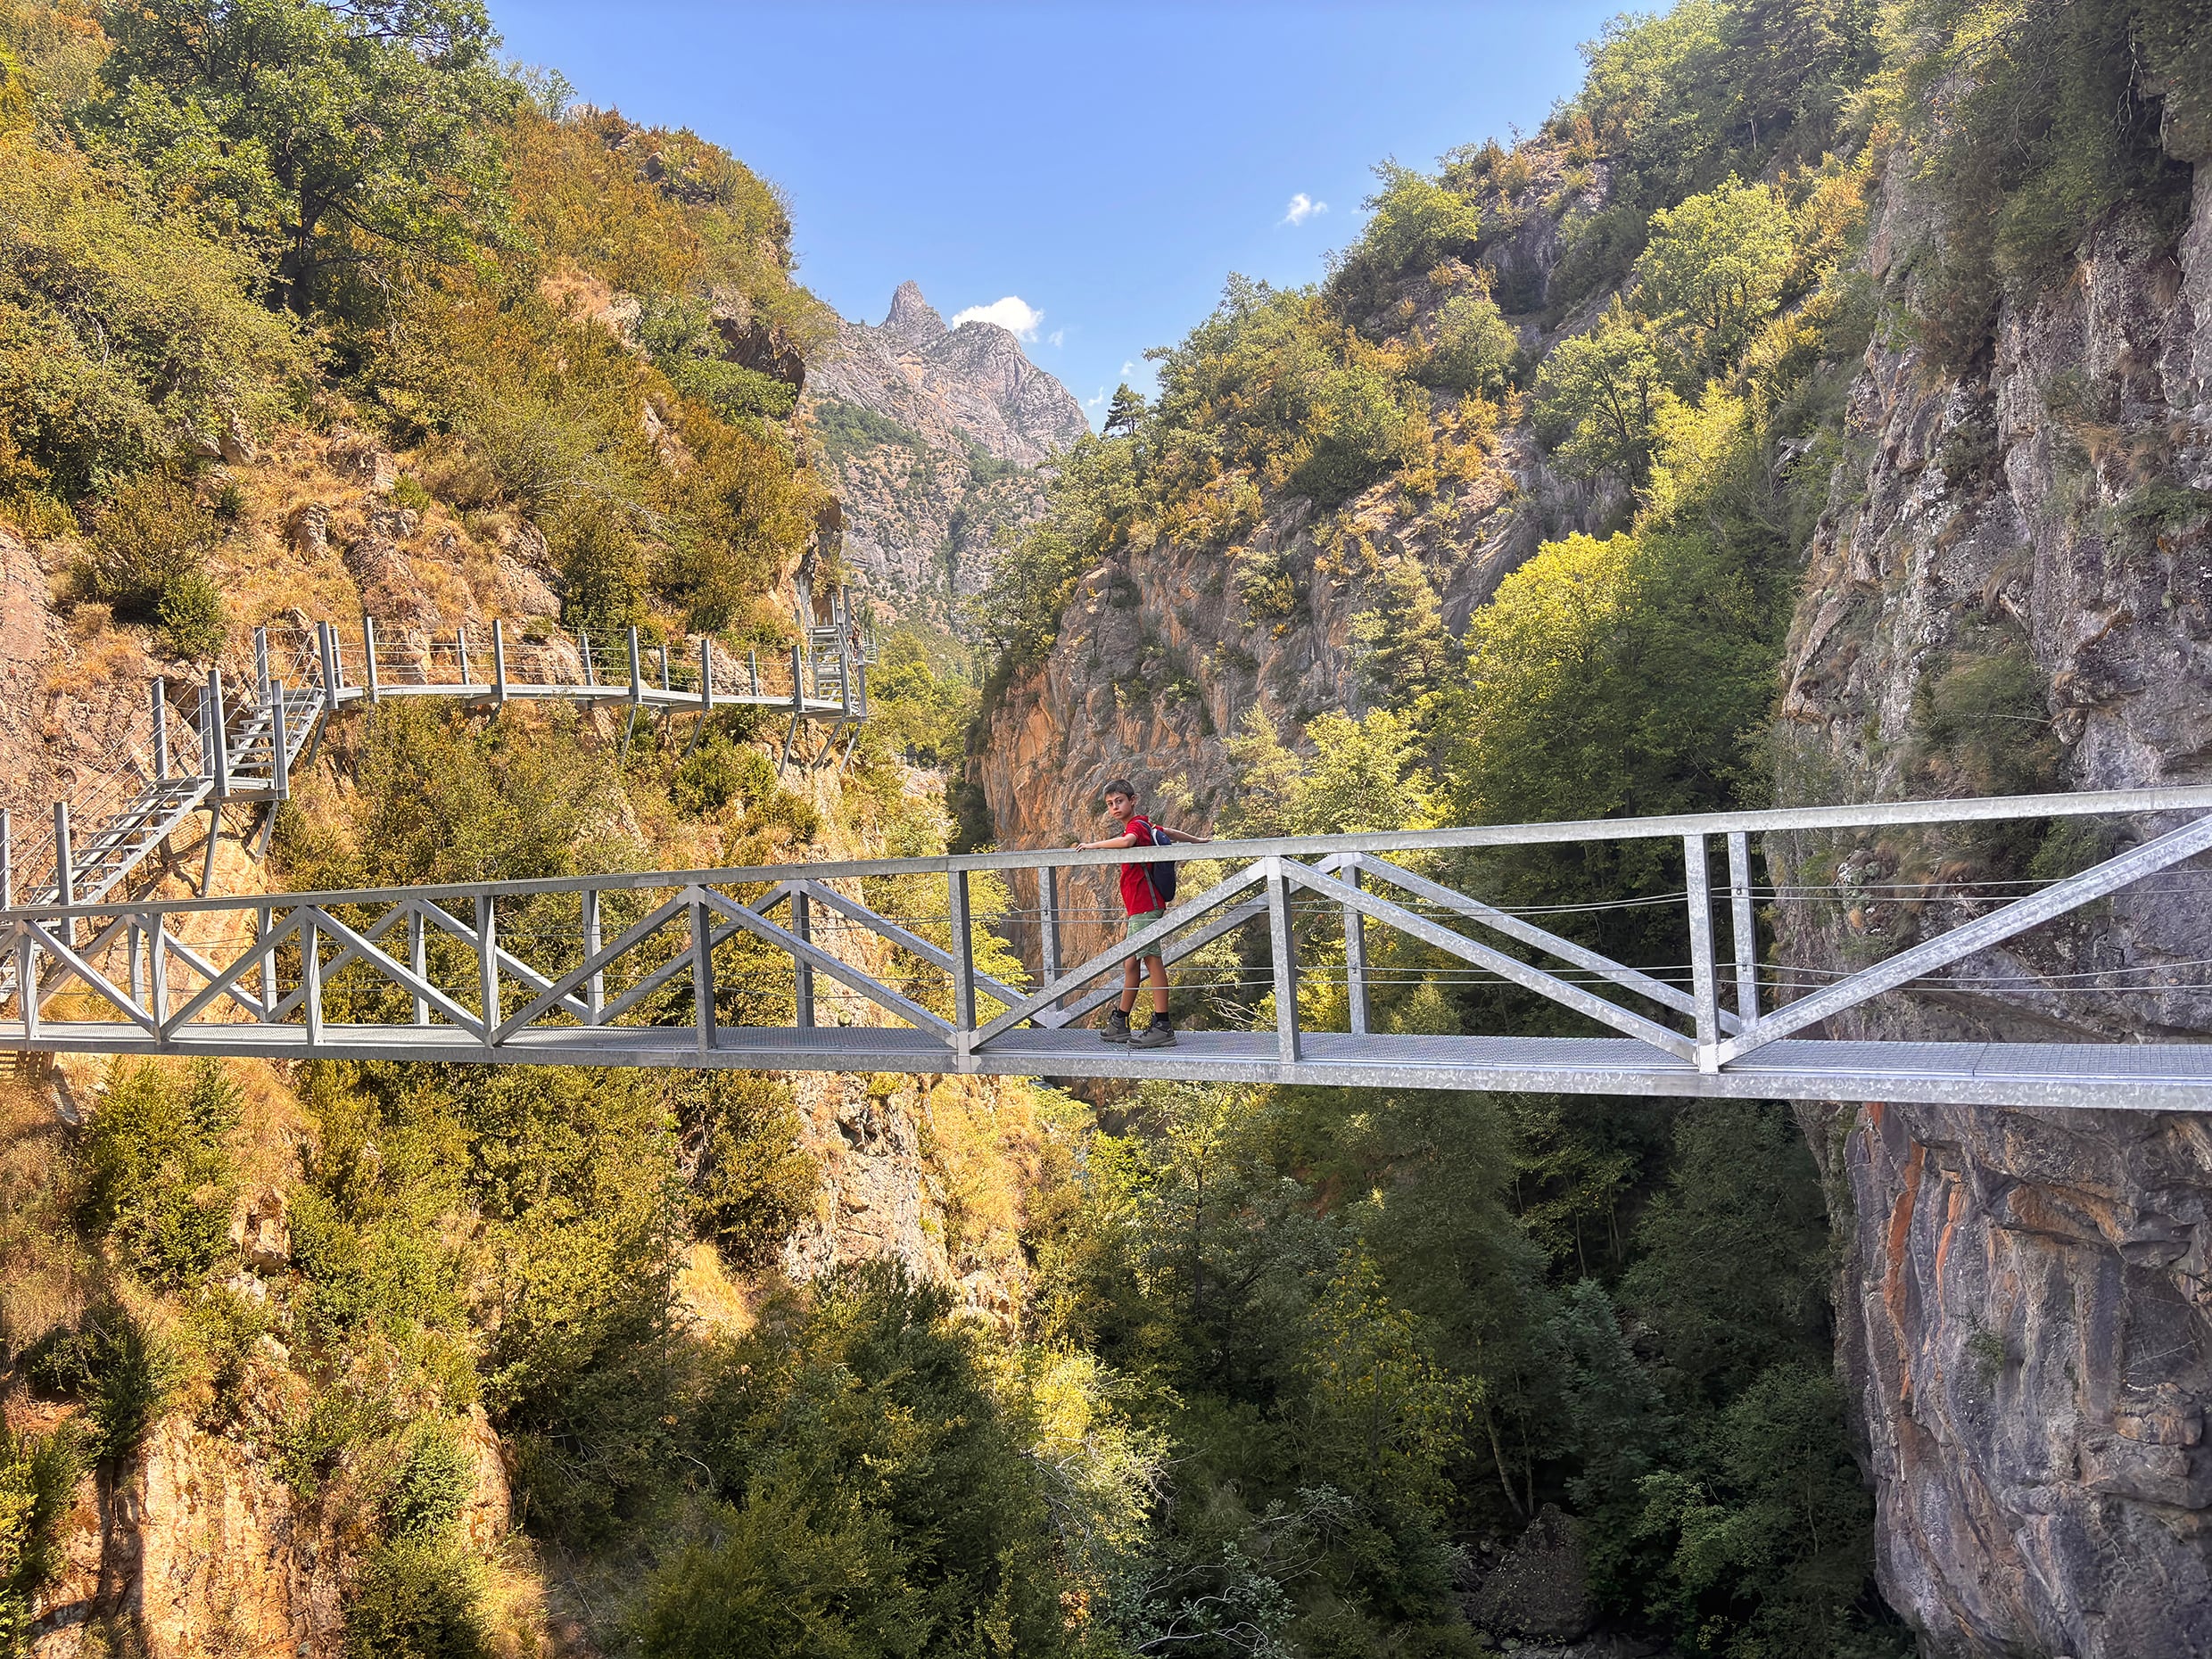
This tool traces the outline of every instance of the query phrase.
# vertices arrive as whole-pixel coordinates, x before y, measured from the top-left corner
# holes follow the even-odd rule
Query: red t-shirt
[[[1120,869],[1120,892],[1126,912],[1133,914],[1159,911],[1163,906],[1152,884],[1148,867],[1143,864],[1125,863]],[[1125,822],[1123,833],[1138,835],[1137,846],[1153,845],[1152,825],[1141,814],[1135,814]]]

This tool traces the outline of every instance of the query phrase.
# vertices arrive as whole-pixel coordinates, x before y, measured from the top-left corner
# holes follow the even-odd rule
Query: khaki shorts
[[[1126,920],[1125,938],[1135,939],[1152,929],[1164,919],[1166,912],[1163,909],[1129,912]]]

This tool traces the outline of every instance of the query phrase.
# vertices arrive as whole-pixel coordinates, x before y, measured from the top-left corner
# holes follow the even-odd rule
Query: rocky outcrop
[[[952,619],[955,599],[982,587],[998,544],[1042,512],[1044,482],[1033,470],[1090,430],[1078,403],[1059,381],[1028,361],[1014,334],[994,324],[974,320],[949,329],[913,282],[902,284],[881,326],[844,322],[808,372],[807,407],[837,477],[848,524],[845,551],[866,586],[881,596],[920,604],[922,615],[943,624]]]
[[[2212,1653],[2212,1450],[2203,1444],[2203,1407],[2212,1393],[2212,1137],[2195,1118],[1891,1106],[1806,1110],[1846,1254],[1838,1279],[1839,1358],[1862,1421],[1878,1494],[1880,1581],[1935,1655],[2066,1654],[2083,1659]],[[1988,366],[1961,376],[1878,338],[1853,391],[1830,507],[1813,541],[1787,664],[1780,789],[1785,798],[1892,796],[1941,788],[1952,764],[1925,712],[1964,668],[2023,654],[2047,688],[2047,728],[2030,712],[1994,741],[2000,760],[2044,765],[2056,788],[2204,780],[2212,765],[2212,177],[2204,172],[2178,255],[2125,217],[2096,230],[2072,279],[2034,305],[2006,307]],[[2212,1033],[2212,996],[2201,990],[2086,993],[2072,973],[2191,962],[2212,924],[2212,880],[2188,870],[2125,893],[2094,912],[1960,966],[1977,987],[1889,999],[1831,1025],[1832,1036],[2095,1036],[2200,1039]],[[1967,913],[1969,905],[1884,905],[1879,883],[1944,874],[2015,876],[2030,849],[1889,837],[1834,845],[1768,843],[1775,880],[1839,887],[1834,901],[1776,912],[1783,962],[1830,970]],[[1871,246],[1874,274],[1896,295],[1910,292],[1912,254],[1936,230],[1908,189],[1892,183]],[[2104,848],[2052,840],[2042,851],[2079,863]]]

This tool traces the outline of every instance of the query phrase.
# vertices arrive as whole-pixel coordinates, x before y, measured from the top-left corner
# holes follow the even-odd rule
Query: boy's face
[[[1126,820],[1134,813],[1135,803],[1131,796],[1118,793],[1110,793],[1105,797],[1105,804],[1110,815],[1117,820]]]

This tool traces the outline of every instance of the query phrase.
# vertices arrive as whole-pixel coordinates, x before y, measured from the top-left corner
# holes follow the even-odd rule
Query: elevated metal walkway
[[[532,698],[627,709],[631,723],[649,711],[664,718],[746,706],[791,714],[787,752],[802,721],[831,722],[833,731],[868,718],[865,663],[841,631],[810,652],[798,646],[764,665],[756,652],[741,657],[702,636],[672,655],[668,646],[646,646],[634,628],[611,649],[585,634],[509,640],[502,620],[473,649],[466,626],[447,636],[387,628],[365,616],[351,635],[334,623],[256,629],[252,681],[236,687],[211,668],[189,718],[177,719],[159,680],[126,746],[128,763],[95,781],[78,799],[54,802],[50,826],[28,838],[0,811],[0,908],[98,904],[120,892],[131,876],[199,809],[216,816],[229,803],[273,805],[289,797],[292,774],[319,741],[323,721],[351,704],[428,696],[482,707]],[[0,963],[0,998],[12,993],[19,965],[12,954]],[[210,827],[200,889],[212,888],[216,836]],[[822,667],[822,652],[840,653],[834,672]]]
[[[2118,990],[2205,999],[2212,949],[2036,977],[2001,948],[2096,902],[2147,913],[2168,896],[2145,879],[2198,882],[2212,840],[2212,788],[2191,788],[1210,844],[1127,853],[1009,852],[953,858],[623,874],[572,879],[128,904],[35,904],[0,912],[0,938],[34,995],[0,1002],[0,1046],[49,1051],[1230,1080],[1382,1087],[1920,1102],[2169,1110],[2212,1110],[2212,1043],[1871,1042],[1826,1038],[1823,1020],[1900,990],[2031,1003]],[[2105,815],[2125,852],[2016,897],[1927,885],[1897,902],[1913,942],[1812,989],[1762,962],[1760,905],[1842,900],[1755,882],[1756,837],[1854,837],[1928,825]],[[1680,907],[1678,959],[1659,964],[1619,962],[1537,920],[1438,879],[1482,850],[1642,839],[1680,846],[1682,888],[1620,902]],[[1263,1028],[1187,1032],[1169,1049],[1110,1046],[1074,1022],[1117,997],[1123,964],[1150,948],[1187,963],[1250,927],[1273,1006]],[[1062,883],[1128,862],[1202,863],[1209,885],[1142,941],[1118,941],[1063,970],[1060,945],[1074,923],[1108,920],[1096,904],[1062,903]],[[1394,1028],[1392,1011],[1424,979],[1454,984],[1464,1012],[1482,1003],[1469,980],[1557,1003],[1589,1024],[1587,1036],[1432,1036]],[[971,885],[989,875],[1035,892],[1020,920],[1036,931],[1044,983],[1032,988],[980,970]],[[913,893],[926,886],[945,897],[918,914]]]

